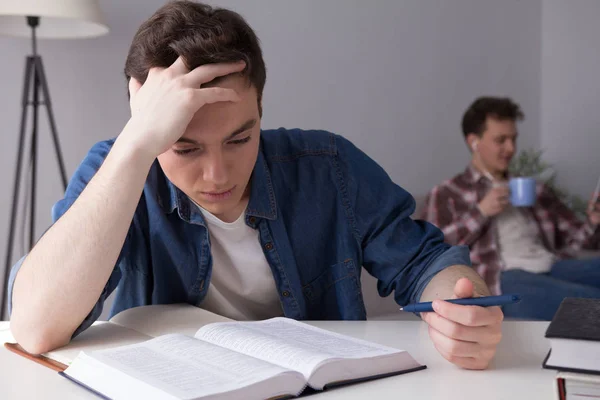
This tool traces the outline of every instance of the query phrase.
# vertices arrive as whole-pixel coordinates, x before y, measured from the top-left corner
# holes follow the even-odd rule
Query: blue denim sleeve
[[[63,199],[59,200],[52,208],[52,220],[54,224],[72,205],[77,199],[88,183],[96,173],[102,164],[106,156],[112,147],[113,141],[104,141],[93,146],[74,174],[69,183]],[[97,302],[84,320],[74,333],[73,337],[84,331],[96,321],[101,314],[104,301],[117,286],[121,276],[121,272],[119,268],[115,267]],[[12,294],[15,277],[25,258],[24,256],[14,265],[11,271],[8,286],[8,299],[9,313],[12,313]]]
[[[395,301],[401,306],[418,300],[424,289],[434,275],[446,267],[457,264],[470,265],[469,252],[463,247],[453,247],[445,243],[443,233],[435,226],[425,221],[413,220],[411,216],[415,209],[415,200],[410,194],[393,182],[385,171],[373,160],[344,138],[336,136],[337,155],[341,191],[347,204],[348,219],[362,247],[362,266],[378,280],[377,286],[379,294],[383,297],[390,295],[393,290]]]
[[[452,246],[438,257],[426,268],[418,279],[416,285],[416,289],[410,300],[411,303],[420,301],[421,296],[424,290],[434,276],[439,272],[449,266],[456,265],[466,265],[471,266],[469,251],[468,246]]]

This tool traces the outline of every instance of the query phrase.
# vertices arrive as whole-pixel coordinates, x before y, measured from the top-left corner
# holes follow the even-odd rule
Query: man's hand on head
[[[221,64],[208,64],[200,66],[190,71],[180,56],[169,68],[150,68],[146,81],[142,84],[132,76],[129,81],[130,103],[132,117],[129,124],[132,128],[124,131],[128,141],[141,150],[155,158],[167,150],[182,136],[193,117],[200,108],[208,104],[230,101],[235,102],[240,101],[240,97],[234,90],[220,87],[200,87],[216,78],[242,71],[246,66],[245,62]]]
[[[496,353],[496,348],[501,339],[501,324],[503,320],[503,313],[499,307],[462,306],[446,302],[438,299],[433,301],[434,312],[420,314],[422,318],[429,326],[429,335],[439,353],[450,362],[466,369],[486,369]],[[479,297],[481,295],[475,292],[473,283],[467,278],[460,278],[455,285],[453,298]]]

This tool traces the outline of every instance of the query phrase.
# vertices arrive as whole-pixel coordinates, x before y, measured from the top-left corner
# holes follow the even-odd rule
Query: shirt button
[[[272,250],[273,248],[273,244],[270,242],[269,242],[265,244],[265,249],[268,250]]]
[[[283,291],[282,294],[284,297],[289,297],[290,295],[289,291]]]
[[[249,220],[250,224],[253,224],[253,226],[256,222],[256,218],[254,217],[250,217]]]

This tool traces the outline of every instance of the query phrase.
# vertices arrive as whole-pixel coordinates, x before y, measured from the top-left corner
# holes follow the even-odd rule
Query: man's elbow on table
[[[10,324],[10,328],[13,336],[18,344],[26,351],[31,354],[42,354],[67,344],[70,340],[71,334],[63,331],[53,324],[49,324],[47,320],[38,324],[31,321],[26,321],[18,317],[11,318]]]
[[[71,329],[67,324],[60,323],[56,317],[41,310],[34,310],[34,304],[24,304],[19,302],[18,297],[13,299],[13,305],[10,320],[10,326],[11,332],[15,340],[23,349],[32,354],[41,354],[65,345],[70,341],[75,328]]]
[[[17,343],[26,351],[31,354],[42,354],[67,344],[71,340],[72,333],[66,332],[62,329],[49,321],[29,321],[17,313],[13,313],[10,322],[10,326],[11,332]]]

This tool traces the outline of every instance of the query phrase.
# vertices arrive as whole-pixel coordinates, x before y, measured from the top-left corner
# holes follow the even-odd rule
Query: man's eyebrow
[[[226,141],[230,140],[244,132],[252,128],[256,125],[257,121],[255,118],[252,118],[244,123],[244,124],[230,134],[225,140]]]
[[[244,132],[252,128],[256,125],[257,121],[254,117],[246,122],[233,132],[224,139],[224,141],[228,141],[239,135]],[[184,144],[200,145],[199,142],[191,138],[181,137],[175,142],[179,144],[186,143]]]
[[[195,140],[189,138],[183,137],[182,137],[178,139],[176,143],[184,143],[196,145],[200,145],[198,144],[200,143]]]

